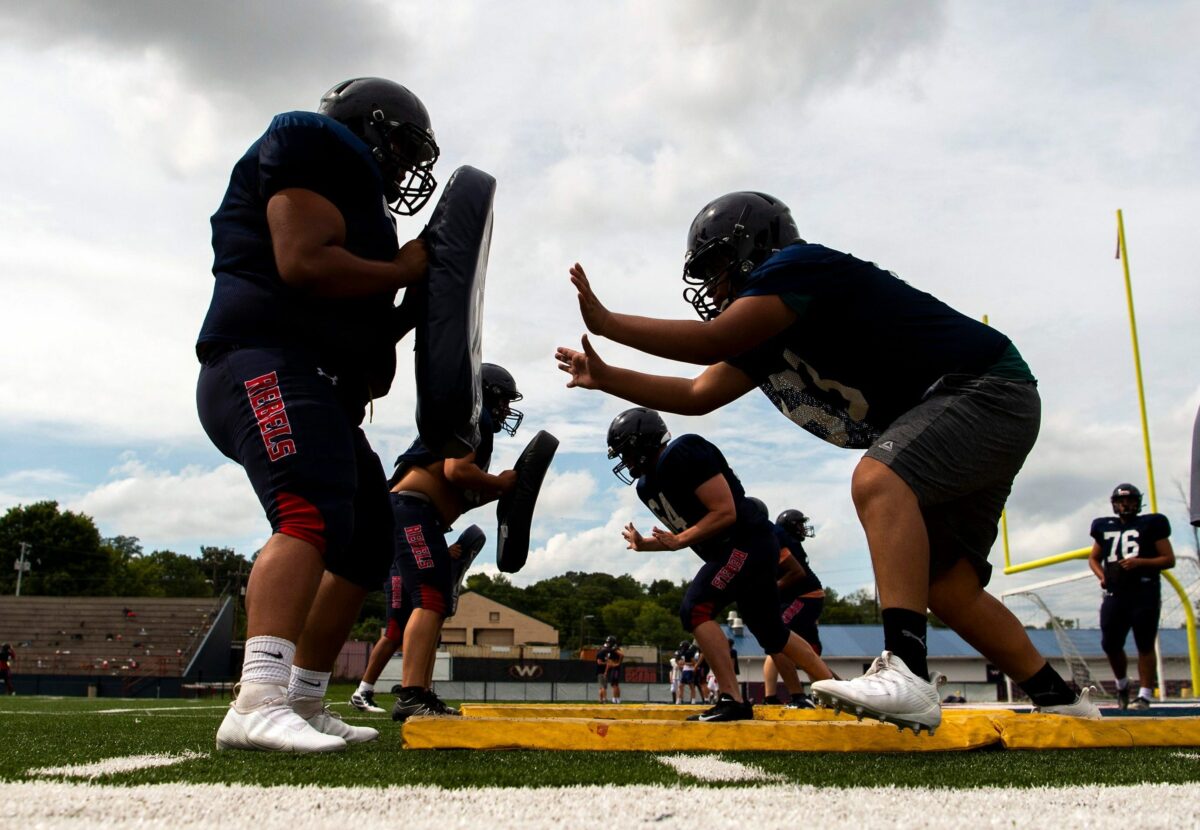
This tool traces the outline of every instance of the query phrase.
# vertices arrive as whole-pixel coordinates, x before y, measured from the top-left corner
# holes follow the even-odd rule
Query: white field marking
[[[698,756],[681,754],[672,756],[658,756],[657,760],[673,768],[681,774],[706,781],[783,781],[784,775],[767,773],[759,768],[723,759],[717,755],[708,755]]]
[[[908,788],[827,788],[774,784],[761,787],[650,786],[611,786],[445,789],[434,786],[396,786],[384,788],[258,787],[239,784],[172,784],[123,787],[57,782],[0,783],[0,807],[9,826],[93,829],[97,827],[206,829],[254,825],[255,830],[308,830],[312,828],[439,826],[451,830],[484,826],[492,830],[561,830],[566,815],[573,830],[621,830],[653,826],[670,830],[695,828],[697,815],[704,815],[709,826],[787,827],[819,819],[822,828],[922,827],[931,829],[1041,827],[1050,815],[1059,823],[1097,830],[1126,830],[1132,822],[1162,827],[1193,827],[1200,824],[1200,808],[1194,783],[1109,787],[984,788],[967,790]],[[621,805],[620,811],[579,811],[579,803],[611,803],[615,798]],[[1144,805],[1154,804],[1153,818],[1146,824]]]
[[[1176,752],[1172,755],[1176,757],[1196,760],[1200,758],[1200,754],[1196,753],[1184,752]]]
[[[128,713],[151,714],[158,712],[183,710],[192,711],[209,709],[224,710],[229,708],[229,703],[222,705],[184,706],[142,707],[116,708],[111,709],[93,710],[85,714],[119,714]]]
[[[99,777],[151,768],[174,765],[198,758],[208,758],[207,753],[185,751],[177,755],[163,754],[153,754],[110,758],[105,760],[86,764],[32,769],[26,773],[31,776],[57,776],[94,779]]]

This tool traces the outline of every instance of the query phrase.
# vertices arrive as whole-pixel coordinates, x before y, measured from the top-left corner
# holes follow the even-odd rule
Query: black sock
[[[925,614],[902,608],[884,608],[881,613],[884,631],[885,648],[901,659],[912,673],[928,681],[926,636],[927,628],[927,620]]]
[[[1043,707],[1069,704],[1074,702],[1077,696],[1058,673],[1047,662],[1041,669],[1026,681],[1017,684],[1026,693],[1035,706]]]

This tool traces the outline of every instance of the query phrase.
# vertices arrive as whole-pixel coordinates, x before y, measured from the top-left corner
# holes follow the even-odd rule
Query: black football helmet
[[[815,537],[815,531],[808,517],[797,509],[788,509],[781,512],[776,519],[775,523],[796,539],[801,540],[805,538]]]
[[[386,79],[367,77],[347,80],[333,87],[322,98],[318,111],[342,123],[366,143],[382,171],[389,208],[399,215],[414,215],[427,203],[437,185],[431,169],[440,155],[426,108],[417,96],[401,85]]]
[[[524,412],[511,408],[510,403],[522,400],[523,396],[518,390],[511,374],[499,365],[488,363],[481,363],[481,371],[483,390],[482,402],[492,416],[494,433],[503,430],[510,436],[515,435],[524,417]]]
[[[766,504],[759,498],[751,496],[747,496],[746,499],[754,505],[764,518],[769,517],[769,511]]]
[[[610,648],[615,648],[618,644],[618,639],[613,635],[608,635],[605,640],[605,645]]]
[[[691,287],[684,289],[684,297],[704,320],[714,319],[736,296],[748,275],[771,255],[785,246],[802,240],[787,205],[764,193],[744,191],[731,193],[714,200],[704,207],[694,219],[689,230],[682,278]],[[727,294],[718,306],[712,297],[724,279],[728,281]]]
[[[1129,483],[1121,483],[1115,487],[1110,498],[1114,514],[1124,519],[1132,518],[1141,512],[1143,505],[1143,495],[1137,487]]]
[[[611,423],[607,434],[608,458],[620,458],[620,462],[613,467],[613,472],[624,484],[631,484],[647,472],[647,468],[660,447],[670,439],[670,434],[663,420],[657,411],[640,406],[620,413]]]

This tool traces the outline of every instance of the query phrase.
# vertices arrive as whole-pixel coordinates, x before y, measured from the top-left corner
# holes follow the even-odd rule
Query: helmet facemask
[[[403,123],[387,120],[382,110],[376,109],[371,114],[370,119],[364,126],[364,137],[372,147],[372,154],[380,166],[385,182],[385,193],[389,209],[400,215],[413,215],[423,208],[433,194],[437,183],[431,169],[440,156],[440,150],[431,132],[411,122]]]

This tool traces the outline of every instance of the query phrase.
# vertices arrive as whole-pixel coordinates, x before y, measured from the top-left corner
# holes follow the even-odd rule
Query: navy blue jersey
[[[781,549],[786,548],[806,572],[806,577],[791,585],[781,593],[780,601],[789,601],[803,594],[823,589],[822,583],[813,571],[801,542],[779,525],[774,524],[774,533]],[[781,551],[780,566],[777,573],[777,577],[782,577],[784,573],[782,566],[783,556]]]
[[[266,131],[236,163],[222,203],[212,218],[215,281],[213,297],[197,344],[267,347],[288,346],[305,349],[324,370],[339,377],[339,385],[364,400],[382,395],[389,389],[395,370],[395,341],[391,326],[395,291],[362,298],[315,297],[284,284],[276,268],[266,210],[269,199],[284,188],[300,188],[316,192],[334,204],[345,219],[345,249],[360,258],[391,262],[398,252],[395,222],[385,203],[383,179],[366,145],[338,121],[313,112],[291,112],[276,116]]]
[[[722,533],[694,545],[693,550],[706,561],[727,551],[732,539],[740,531],[759,526],[766,528],[770,522],[753,503],[746,499],[744,488],[717,447],[698,435],[686,434],[671,440],[662,451],[653,470],[640,478],[636,485],[638,496],[664,525],[673,533],[679,533],[701,520],[709,511],[695,494],[696,489],[715,476],[723,475],[733,496],[738,516],[736,524]]]
[[[1163,514],[1151,513],[1138,515],[1126,523],[1114,515],[1095,519],[1091,526],[1090,535],[1100,545],[1105,573],[1105,588],[1111,592],[1135,588],[1140,585],[1159,583],[1160,568],[1141,568],[1131,571],[1124,571],[1116,564],[1124,558],[1144,556],[1149,558],[1157,556],[1156,542],[1163,539],[1169,539],[1171,531],[1169,520]]]
[[[1009,339],[998,331],[964,315],[873,264],[819,245],[799,243],[783,248],[752,272],[739,296],[779,295],[798,316],[792,325],[764,343],[728,362],[747,373],[782,413],[802,428],[839,447],[866,448],[898,417],[920,403],[934,382],[946,375],[980,376],[1001,363],[1004,377],[1034,380]]]
[[[596,669],[600,670],[604,670],[610,660],[619,665],[625,656],[619,648],[610,648],[606,645],[601,645],[599,651],[596,651]]]
[[[396,460],[395,467],[390,483],[394,485],[409,468],[426,466],[441,459],[429,450],[418,436],[412,443]],[[484,472],[488,472],[494,444],[494,428],[490,414],[486,408],[481,408],[479,424],[480,442],[475,451],[473,463]]]

